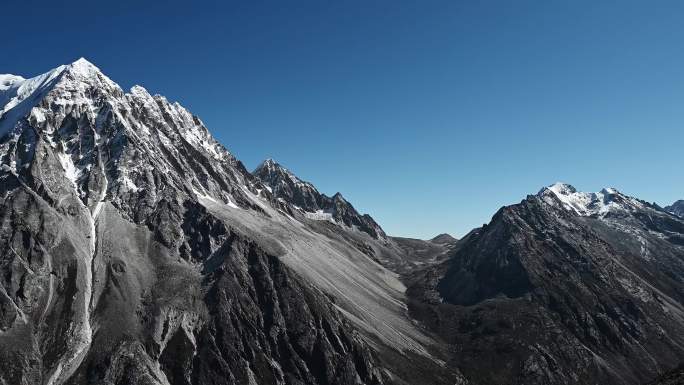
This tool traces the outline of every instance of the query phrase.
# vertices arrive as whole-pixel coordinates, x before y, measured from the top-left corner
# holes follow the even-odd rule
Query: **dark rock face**
[[[326,214],[334,221],[349,227],[357,228],[362,231],[377,239],[386,237],[385,233],[369,214],[359,214],[350,203],[345,200],[339,192],[332,197],[322,194],[310,183],[301,180],[288,170],[271,159],[266,159],[253,173],[264,185],[268,186],[274,197],[281,199],[295,206],[305,213],[310,217],[318,217],[315,219],[324,219]]]
[[[669,212],[680,217],[684,217],[684,200],[679,200],[675,202],[672,205],[665,207],[665,211]]]
[[[654,381],[649,383],[648,385],[679,385],[684,384],[684,365],[675,369],[664,374]]]
[[[236,377],[235,383],[249,383],[250,376],[260,383],[345,384],[361,383],[370,384],[381,383],[380,373],[374,366],[370,351],[359,341],[359,337],[340,318],[325,297],[308,288],[290,273],[277,258],[267,255],[252,243],[232,239],[226,256],[213,255],[210,265],[218,264],[206,277],[213,283],[207,295],[208,310],[212,320],[199,336],[200,354],[194,361],[199,364],[196,383],[216,382],[220,378],[228,378],[237,371],[231,368],[244,366],[242,378]],[[217,367],[210,363],[223,361],[229,364]],[[241,271],[242,275],[235,276],[235,271]],[[252,325],[259,325],[255,331]],[[245,294],[245,282],[248,290]]]
[[[684,222],[654,207],[612,191],[605,207],[587,199],[591,207],[581,215],[553,195],[530,196],[520,204],[502,208],[488,225],[474,231],[459,242],[447,262],[410,276],[411,313],[455,347],[451,364],[459,367],[470,380],[476,383],[527,384],[639,384],[648,381],[664,370],[678,365],[684,354],[684,250],[678,241],[684,232]]]

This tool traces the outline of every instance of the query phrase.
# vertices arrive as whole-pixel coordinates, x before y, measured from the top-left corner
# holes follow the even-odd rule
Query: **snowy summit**
[[[581,216],[605,216],[608,212],[621,210],[632,211],[635,209],[642,208],[643,204],[636,199],[624,195],[614,188],[604,188],[598,192],[579,192],[571,185],[566,183],[559,182],[541,189],[537,195],[546,202],[552,204],[560,203],[562,207]]]

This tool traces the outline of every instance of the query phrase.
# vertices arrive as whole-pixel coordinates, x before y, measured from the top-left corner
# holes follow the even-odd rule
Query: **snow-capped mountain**
[[[665,210],[671,213],[680,217],[684,217],[684,200],[679,200],[675,202],[672,205],[665,207]]]
[[[129,217],[139,221],[148,216],[155,202],[164,197],[165,191],[160,186],[169,185],[187,195],[205,195],[241,207],[258,209],[258,205],[247,191],[254,188],[253,178],[229,152],[213,139],[202,122],[177,103],[171,103],[161,96],[152,96],[142,87],[136,86],[126,93],[88,61],[81,59],[71,64],[59,67],[43,75],[27,80],[15,80],[2,94],[7,101],[0,116],[0,135],[10,136],[0,146],[0,155],[14,174],[24,177],[36,153],[56,157],[79,198],[90,207],[102,200],[100,195],[105,194]]]
[[[358,213],[350,203],[346,201],[339,192],[330,197],[319,192],[311,183],[303,181],[287,169],[271,159],[267,159],[256,168],[253,173],[272,192],[275,197],[291,204],[308,218],[316,220],[327,220],[344,226],[362,231],[377,239],[386,237],[384,232],[371,216],[366,214],[362,215]]]
[[[477,383],[509,383],[542,384],[641,384],[678,365],[684,352],[684,221],[660,209],[609,188],[597,193],[583,193],[566,184],[554,184],[516,204],[499,209],[489,224],[473,231],[457,243],[446,262],[413,272],[409,279],[410,312],[459,351],[449,363],[460,368],[468,379]]]
[[[547,187],[542,188],[538,194],[546,203],[553,204],[559,204],[565,209],[573,211],[579,215],[586,216],[597,216],[602,217],[614,213],[636,211],[644,208],[644,204],[638,200],[624,195],[614,188],[605,188],[600,191],[595,193],[579,192],[571,185],[559,182]]]
[[[6,74],[0,77],[0,352],[0,383],[11,384],[290,384],[452,383],[460,379],[459,372],[439,366],[441,353],[435,342],[406,316],[404,287],[395,274],[377,262],[386,259],[401,259],[400,250],[363,232],[361,226],[345,219],[351,207],[339,197],[323,208],[337,214],[336,223],[309,220],[288,202],[280,201],[208,132],[203,123],[183,107],[136,85],[127,93],[92,64],[82,59],[31,79]]]

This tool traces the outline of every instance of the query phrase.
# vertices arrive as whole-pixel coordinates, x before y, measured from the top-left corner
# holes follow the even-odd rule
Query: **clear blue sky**
[[[268,156],[276,159],[329,194],[339,191],[359,209],[373,215],[390,234],[426,238],[445,231],[458,236],[487,221],[500,206],[520,201],[526,195],[556,181],[566,181],[587,192],[611,185],[629,194],[665,205],[684,196],[684,1],[329,1],[155,2],[151,1],[69,2],[24,0],[3,3],[0,72],[31,76],[84,56],[126,89],[135,84],[179,101],[202,119],[219,140],[251,169]]]

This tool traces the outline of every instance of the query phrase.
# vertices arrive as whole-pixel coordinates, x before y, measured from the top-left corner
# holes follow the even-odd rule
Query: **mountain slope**
[[[181,106],[136,86],[128,94],[83,58],[32,79],[10,76],[0,77],[0,222],[0,383],[15,384],[291,384],[451,383],[460,378],[456,372],[441,367],[434,341],[407,318],[403,284],[381,264],[371,250],[392,254],[393,250],[366,233],[292,215],[293,206],[278,201],[259,180],[214,139],[200,121]]]
[[[639,384],[680,363],[684,352],[684,222],[656,207],[609,189],[596,193],[579,193],[569,185],[555,184],[515,205],[501,208],[487,225],[474,231],[460,241],[447,262],[415,274],[410,280],[411,313],[450,343],[457,352],[449,363],[458,367],[474,382],[510,384],[582,384],[586,383]]]
[[[331,198],[319,192],[313,184],[302,180],[291,171],[271,159],[267,159],[256,168],[253,174],[273,195],[272,204],[284,210],[290,215],[309,224],[313,229],[324,229],[324,233],[329,235],[334,233],[353,245],[359,250],[390,271],[402,275],[417,268],[431,265],[440,261],[453,246],[457,240],[447,234],[442,234],[429,241],[388,236],[369,214],[359,214],[353,206],[338,193]]]

